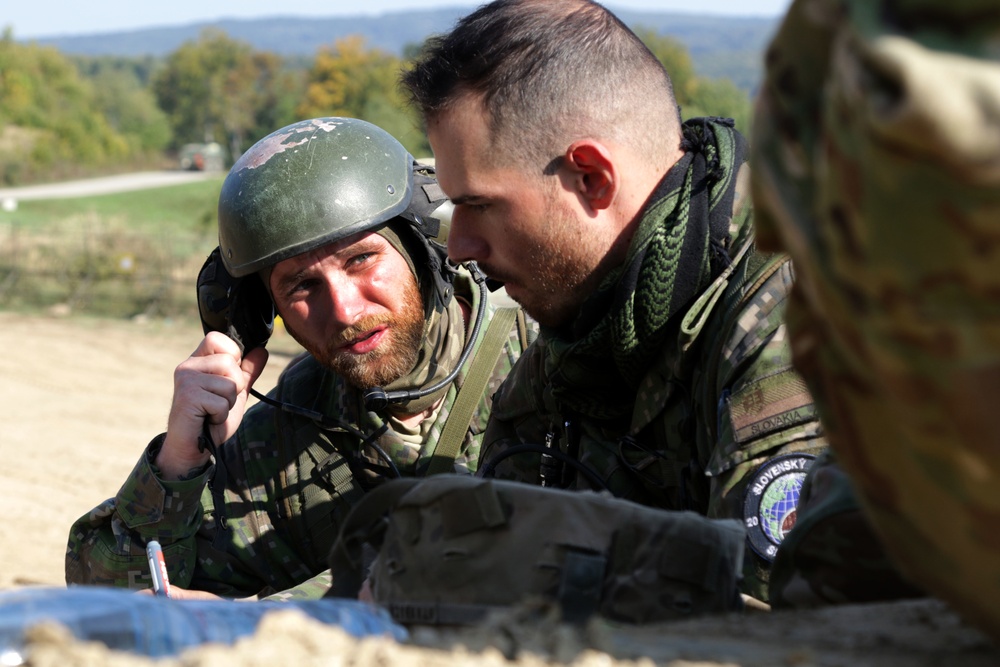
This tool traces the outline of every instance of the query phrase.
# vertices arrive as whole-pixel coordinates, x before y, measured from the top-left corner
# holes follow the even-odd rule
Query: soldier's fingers
[[[233,340],[221,332],[213,331],[207,334],[196,349],[192,355],[197,357],[218,354],[224,354],[232,357],[238,361],[241,357],[240,348]]]
[[[261,374],[267,363],[269,356],[268,351],[262,346],[248,352],[241,362],[240,366],[247,380],[247,388],[252,387]]]

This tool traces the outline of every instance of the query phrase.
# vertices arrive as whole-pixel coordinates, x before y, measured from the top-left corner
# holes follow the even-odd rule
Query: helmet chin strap
[[[365,405],[368,410],[376,412],[385,409],[388,405],[408,402],[436,392],[453,382],[458,373],[468,358],[478,337],[485,314],[488,297],[487,280],[475,262],[470,262],[465,265],[470,272],[480,291],[480,299],[477,313],[471,334],[468,339],[461,355],[455,366],[447,376],[438,382],[431,386],[415,390],[402,390],[386,392],[383,387],[372,387],[366,390],[363,395]],[[436,276],[441,272],[435,271]]]

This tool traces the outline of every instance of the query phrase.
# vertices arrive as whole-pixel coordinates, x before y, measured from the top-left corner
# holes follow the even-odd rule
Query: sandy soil
[[[197,323],[115,322],[39,316],[27,317],[0,312],[0,403],[3,407],[0,446],[4,466],[0,488],[0,589],[63,584],[63,557],[69,525],[80,515],[116,492],[148,440],[164,428],[172,387],[172,369],[193,350],[201,337]],[[613,629],[598,622],[578,632],[526,614],[514,613],[462,634],[417,630],[406,646],[382,639],[359,641],[348,638],[336,628],[321,626],[289,612],[269,617],[254,636],[233,647],[204,647],[156,664],[198,665],[410,665],[521,664],[626,665],[837,665],[922,667],[931,665],[1000,666],[1000,650],[936,600],[850,607],[809,612],[758,613],[694,620],[641,629]],[[146,665],[146,660],[70,640],[47,629],[34,638],[31,665]],[[275,353],[258,388],[269,389],[295,344],[279,335],[272,345]]]
[[[0,312],[0,402],[5,416],[0,432],[0,454],[4,463],[4,483],[0,488],[0,505],[6,509],[0,527],[0,587],[29,584],[63,585],[63,557],[69,527],[74,520],[117,491],[149,440],[164,429],[172,392],[172,369],[192,352],[202,337],[198,323],[132,322],[21,316]],[[260,386],[271,387],[285,357],[276,354],[266,369]]]

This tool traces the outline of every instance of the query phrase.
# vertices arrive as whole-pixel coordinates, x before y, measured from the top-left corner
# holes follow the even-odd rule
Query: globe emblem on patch
[[[796,509],[805,475],[805,473],[785,475],[778,478],[768,486],[763,495],[758,513],[761,518],[761,524],[768,537],[776,543],[780,543],[784,538],[785,534],[794,526],[796,515]]]
[[[756,472],[747,487],[744,499],[744,523],[747,530],[748,543],[755,553],[769,561],[773,561],[779,545],[795,524],[797,507],[805,476],[815,457],[808,454],[790,454],[769,459]]]

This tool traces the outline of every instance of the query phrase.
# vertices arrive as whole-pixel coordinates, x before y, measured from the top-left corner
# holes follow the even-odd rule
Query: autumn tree
[[[363,37],[352,36],[320,49],[308,74],[304,97],[297,108],[297,115],[302,118],[324,116],[343,116],[363,119],[381,127],[398,139],[415,156],[429,155],[430,151],[423,134],[418,131],[413,112],[408,107],[397,85],[403,63],[399,58],[375,48],[367,49]]]

